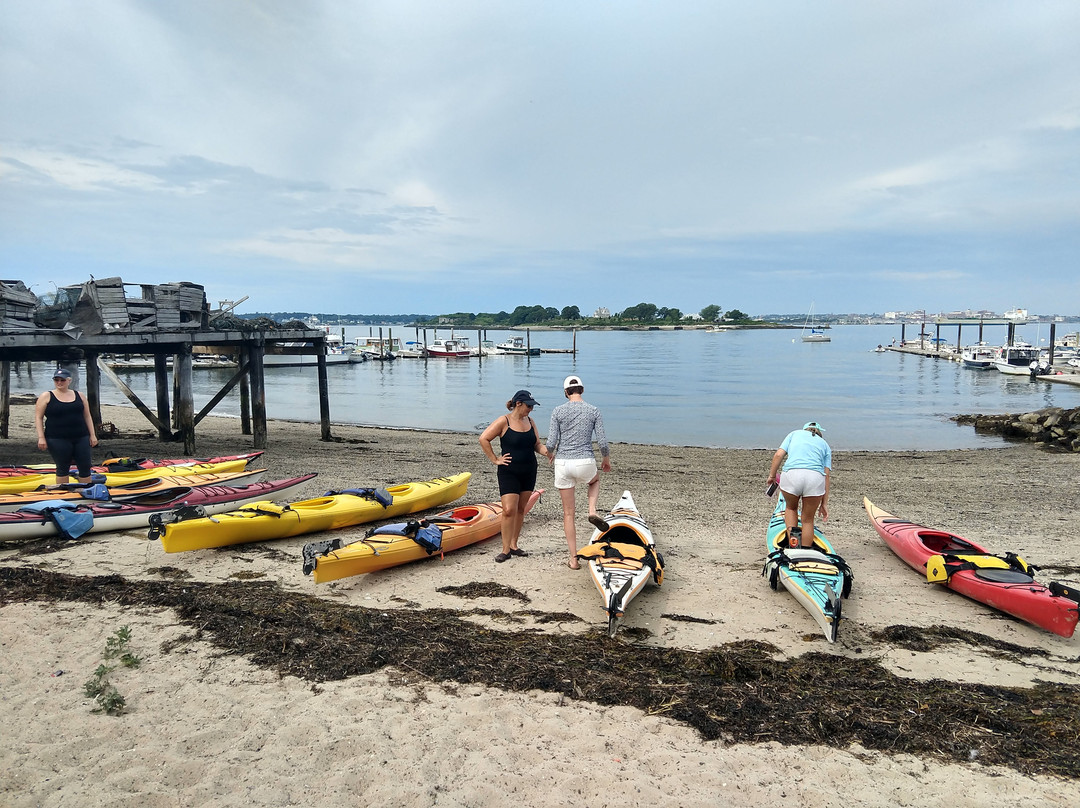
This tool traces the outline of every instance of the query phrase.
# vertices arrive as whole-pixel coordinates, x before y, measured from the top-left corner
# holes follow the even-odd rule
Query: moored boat
[[[152,538],[160,537],[164,551],[171,553],[284,538],[310,533],[348,527],[384,518],[389,518],[444,505],[464,495],[472,473],[464,472],[455,476],[398,485],[384,489],[370,488],[331,492],[321,497],[280,505],[270,502],[255,502],[212,518],[186,518],[163,525]]]
[[[466,342],[460,339],[454,338],[447,339],[437,338],[427,346],[427,355],[430,357],[468,357],[470,354],[470,350]]]
[[[368,531],[365,538],[349,543],[337,538],[307,544],[303,549],[303,574],[312,574],[316,584],[385,569],[462,548],[499,534],[501,529],[502,505],[498,502],[482,504],[460,506],[420,520],[382,526]],[[538,501],[543,490],[533,492],[527,504],[526,512]]]
[[[626,608],[651,579],[658,586],[662,584],[664,571],[664,557],[657,552],[653,535],[637,508],[630,491],[624,491],[616,505],[592,534],[590,542],[578,552],[577,557],[586,562],[590,576],[601,595],[608,618],[608,635],[614,637]]]
[[[236,486],[219,485],[189,486],[182,485],[156,492],[137,495],[122,502],[80,503],[64,500],[54,500],[35,503],[17,511],[0,513],[0,540],[40,538],[59,534],[75,523],[80,527],[78,534],[146,528],[154,516],[183,507],[197,508],[207,514],[222,513],[246,503],[282,496],[317,476],[310,474],[300,477]]]
[[[1000,372],[1010,375],[1030,375],[1033,361],[1038,367],[1039,349],[1029,344],[1020,342],[1015,344],[1003,346],[994,360],[993,365]]]
[[[899,518],[879,508],[864,496],[864,506],[876,531],[897,556],[915,570],[925,575],[928,581],[942,584],[968,597],[1063,637],[1072,637],[1080,612],[1080,591],[1074,586],[1055,582],[1045,585],[1035,580],[1032,567],[1013,553],[995,555],[974,542],[947,531],[934,529]]]
[[[849,596],[854,576],[844,559],[837,554],[816,523],[814,529],[814,543],[812,548],[791,548],[787,546],[789,537],[784,519],[785,501],[782,494],[777,496],[777,502],[766,532],[766,544],[767,556],[763,572],[767,576],[772,589],[777,591],[781,584],[812,616],[830,644],[836,641],[842,616],[842,600]]]
[[[539,347],[534,348],[527,344],[524,338],[520,336],[512,336],[507,340],[495,346],[496,352],[500,354],[513,355],[522,355],[533,356],[540,355],[541,352]]]
[[[999,353],[999,349],[984,342],[980,342],[973,345],[965,346],[961,352],[961,361],[964,367],[975,369],[992,369]]]
[[[171,477],[153,477],[124,484],[109,486],[102,484],[85,485],[74,483],[58,486],[42,486],[33,491],[0,494],[0,512],[14,511],[32,503],[49,500],[66,500],[76,502],[122,502],[145,494],[154,493],[182,486],[195,487],[207,485],[224,485],[237,486],[261,481],[267,470],[259,469],[251,470],[245,469],[240,471],[220,474],[204,474],[186,475],[181,478]]]

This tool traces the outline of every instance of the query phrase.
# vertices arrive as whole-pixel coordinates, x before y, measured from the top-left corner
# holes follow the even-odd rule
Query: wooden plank
[[[248,369],[247,364],[243,364],[231,378],[222,388],[203,408],[195,417],[194,422],[196,426],[219,403],[247,373]]]
[[[116,385],[133,404],[160,432],[164,431],[168,431],[150,410],[126,384],[117,375],[102,359],[100,355],[95,362],[100,371]]]

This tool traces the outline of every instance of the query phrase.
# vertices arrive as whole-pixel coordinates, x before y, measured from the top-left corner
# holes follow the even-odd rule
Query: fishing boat
[[[1032,566],[1013,553],[995,555],[976,543],[951,532],[929,528],[894,516],[878,507],[864,497],[864,506],[877,533],[898,557],[932,583],[939,583],[968,597],[1063,637],[1071,637],[1075,630],[1080,612],[1080,591],[1074,586],[1057,582],[1045,585],[1035,580]]]
[[[357,340],[354,351],[361,354],[368,360],[383,361],[392,361],[396,359],[401,350],[401,340],[396,338],[366,337]]]
[[[65,500],[77,502],[122,502],[150,493],[154,493],[182,486],[195,487],[207,485],[223,485],[238,486],[261,481],[267,470],[259,469],[251,470],[245,469],[237,472],[217,474],[203,474],[187,475],[181,478],[171,477],[155,477],[110,487],[103,484],[90,484],[70,483],[58,486],[42,486],[34,491],[0,494],[0,512],[16,511],[29,504],[50,500]]]
[[[520,355],[533,356],[540,355],[541,352],[539,347],[534,348],[528,345],[523,337],[519,336],[513,336],[504,342],[499,343],[495,346],[497,353],[507,355]]]
[[[974,369],[993,369],[995,361],[998,357],[999,351],[997,347],[984,342],[980,342],[973,345],[964,347],[961,352],[961,362],[964,367]]]
[[[664,558],[657,551],[652,533],[639,512],[630,491],[624,491],[616,505],[605,519],[598,520],[589,544],[578,551],[577,558],[586,562],[590,576],[601,595],[608,618],[607,634],[614,638],[626,608],[651,579],[658,587],[663,582]]]
[[[316,584],[381,570],[452,551],[493,537],[501,532],[502,504],[497,502],[460,506],[419,520],[385,525],[369,530],[363,539],[351,542],[337,538],[306,544],[302,551],[304,575],[312,575]],[[535,490],[527,501],[526,512],[539,500],[543,490]]]
[[[828,541],[818,525],[814,525],[814,542],[812,548],[792,548],[788,546],[788,533],[784,518],[786,506],[784,498],[780,493],[766,532],[767,557],[763,570],[774,592],[782,585],[813,618],[830,644],[836,641],[842,616],[842,600],[849,596],[854,576],[849,566]]]
[[[470,354],[470,350],[466,342],[459,338],[444,339],[438,338],[427,346],[427,356],[432,357],[448,358],[451,357],[468,357]]]
[[[824,343],[831,342],[831,337],[822,330],[815,327],[813,312],[814,305],[812,303],[806,319],[804,323],[801,340],[807,343]]]
[[[1010,375],[1031,375],[1032,363],[1038,368],[1039,349],[1025,342],[1019,342],[1014,344],[1003,346],[992,364],[1000,372]]]
[[[313,473],[300,477],[235,486],[219,485],[179,486],[161,491],[136,495],[121,502],[79,503],[67,500],[48,500],[28,505],[17,511],[0,513],[0,540],[29,539],[60,535],[73,538],[89,533],[147,528],[154,516],[181,508],[195,509],[206,515],[221,513],[247,503],[283,496],[317,476]]]
[[[471,473],[466,473],[420,482],[407,483],[386,488],[360,488],[329,492],[321,497],[281,505],[271,502],[255,502],[211,518],[181,514],[177,520],[152,527],[150,538],[160,538],[165,552],[170,553],[284,538],[310,533],[347,527],[425,510],[447,504],[466,494]]]

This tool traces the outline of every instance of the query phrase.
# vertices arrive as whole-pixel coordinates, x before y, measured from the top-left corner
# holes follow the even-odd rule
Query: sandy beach
[[[1064,717],[1061,760],[1010,752],[1015,733],[1034,732],[1080,693],[1080,646],[920,580],[875,534],[862,507],[864,495],[891,513],[968,536],[998,551],[1012,550],[1041,568],[1041,579],[1080,580],[1075,556],[1078,458],[1021,445],[975,450],[836,453],[827,534],[857,576],[838,641],[830,646],[790,594],[772,591],[760,574],[771,502],[762,491],[771,452],[612,444],[613,471],[602,478],[601,510],[630,489],[668,563],[664,585],[646,589],[633,603],[617,639],[602,637],[606,617],[587,573],[568,570],[559,499],[543,462],[538,486],[550,489],[526,521],[520,544],[530,556],[496,565],[497,538],[439,558],[317,586],[301,570],[301,547],[313,537],[169,555],[142,532],[92,534],[79,541],[0,545],[0,768],[0,804],[7,806],[305,806],[698,805],[889,806],[1076,805],[1080,800],[1075,714]],[[333,426],[334,442],[321,442],[318,425],[271,421],[263,462],[272,480],[314,471],[321,475],[295,499],[346,487],[387,485],[471,471],[467,503],[498,500],[496,480],[473,435]],[[893,740],[842,732],[862,706],[850,706],[834,730],[781,724],[785,715],[812,710],[798,699],[810,677],[843,693],[848,667],[885,689],[913,695],[875,726],[896,726]],[[83,686],[100,663],[107,639],[125,625],[141,665],[111,674],[128,706],[118,717],[94,712]],[[106,406],[103,416],[120,434],[102,441],[94,456],[177,457],[177,445],[160,443],[135,409]],[[737,690],[781,694],[761,705],[704,709],[678,671],[723,658],[735,667],[717,704],[732,705]],[[951,717],[934,726],[928,705],[974,699],[990,704],[1014,695],[1028,721],[995,726],[989,708],[964,725]],[[646,710],[609,683],[600,689],[586,671],[636,665],[646,672],[679,661],[636,688],[671,688]],[[196,427],[199,457],[251,450],[235,419],[209,417]],[[0,442],[3,463],[48,462],[35,446],[30,405],[12,406],[10,440]],[[335,612],[402,632],[399,647],[332,626]],[[233,595],[273,598],[274,610],[230,613],[210,605]],[[490,676],[468,666],[487,647],[528,649],[521,659],[494,654]],[[285,622],[311,620],[312,636],[283,639],[273,615]],[[942,739],[938,749],[906,740],[907,726],[914,736]],[[579,492],[579,541],[590,534]],[[376,645],[356,671],[349,655]],[[443,660],[445,674],[411,658]],[[243,642],[229,638],[229,620],[242,627]],[[341,655],[340,675],[320,648]],[[754,660],[755,677],[743,677],[744,659]],[[368,525],[339,532],[359,539]]]

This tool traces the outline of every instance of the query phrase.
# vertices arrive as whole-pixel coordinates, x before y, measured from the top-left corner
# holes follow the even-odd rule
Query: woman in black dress
[[[540,436],[530,413],[537,404],[528,390],[519,390],[506,405],[509,414],[498,418],[480,435],[479,442],[489,461],[496,465],[502,508],[502,550],[495,558],[496,562],[502,563],[514,556],[526,556],[526,552],[519,549],[518,542],[524,517],[537,477],[537,453],[547,457],[549,453]],[[500,440],[500,453],[496,454],[491,444],[497,436]]]
[[[79,483],[91,483],[91,448],[98,443],[87,400],[75,390],[71,389],[72,373],[66,369],[59,367],[53,375],[54,389],[41,393],[35,405],[35,421],[39,449],[48,450],[55,464],[56,485],[68,484],[70,468],[73,462],[77,465]]]

